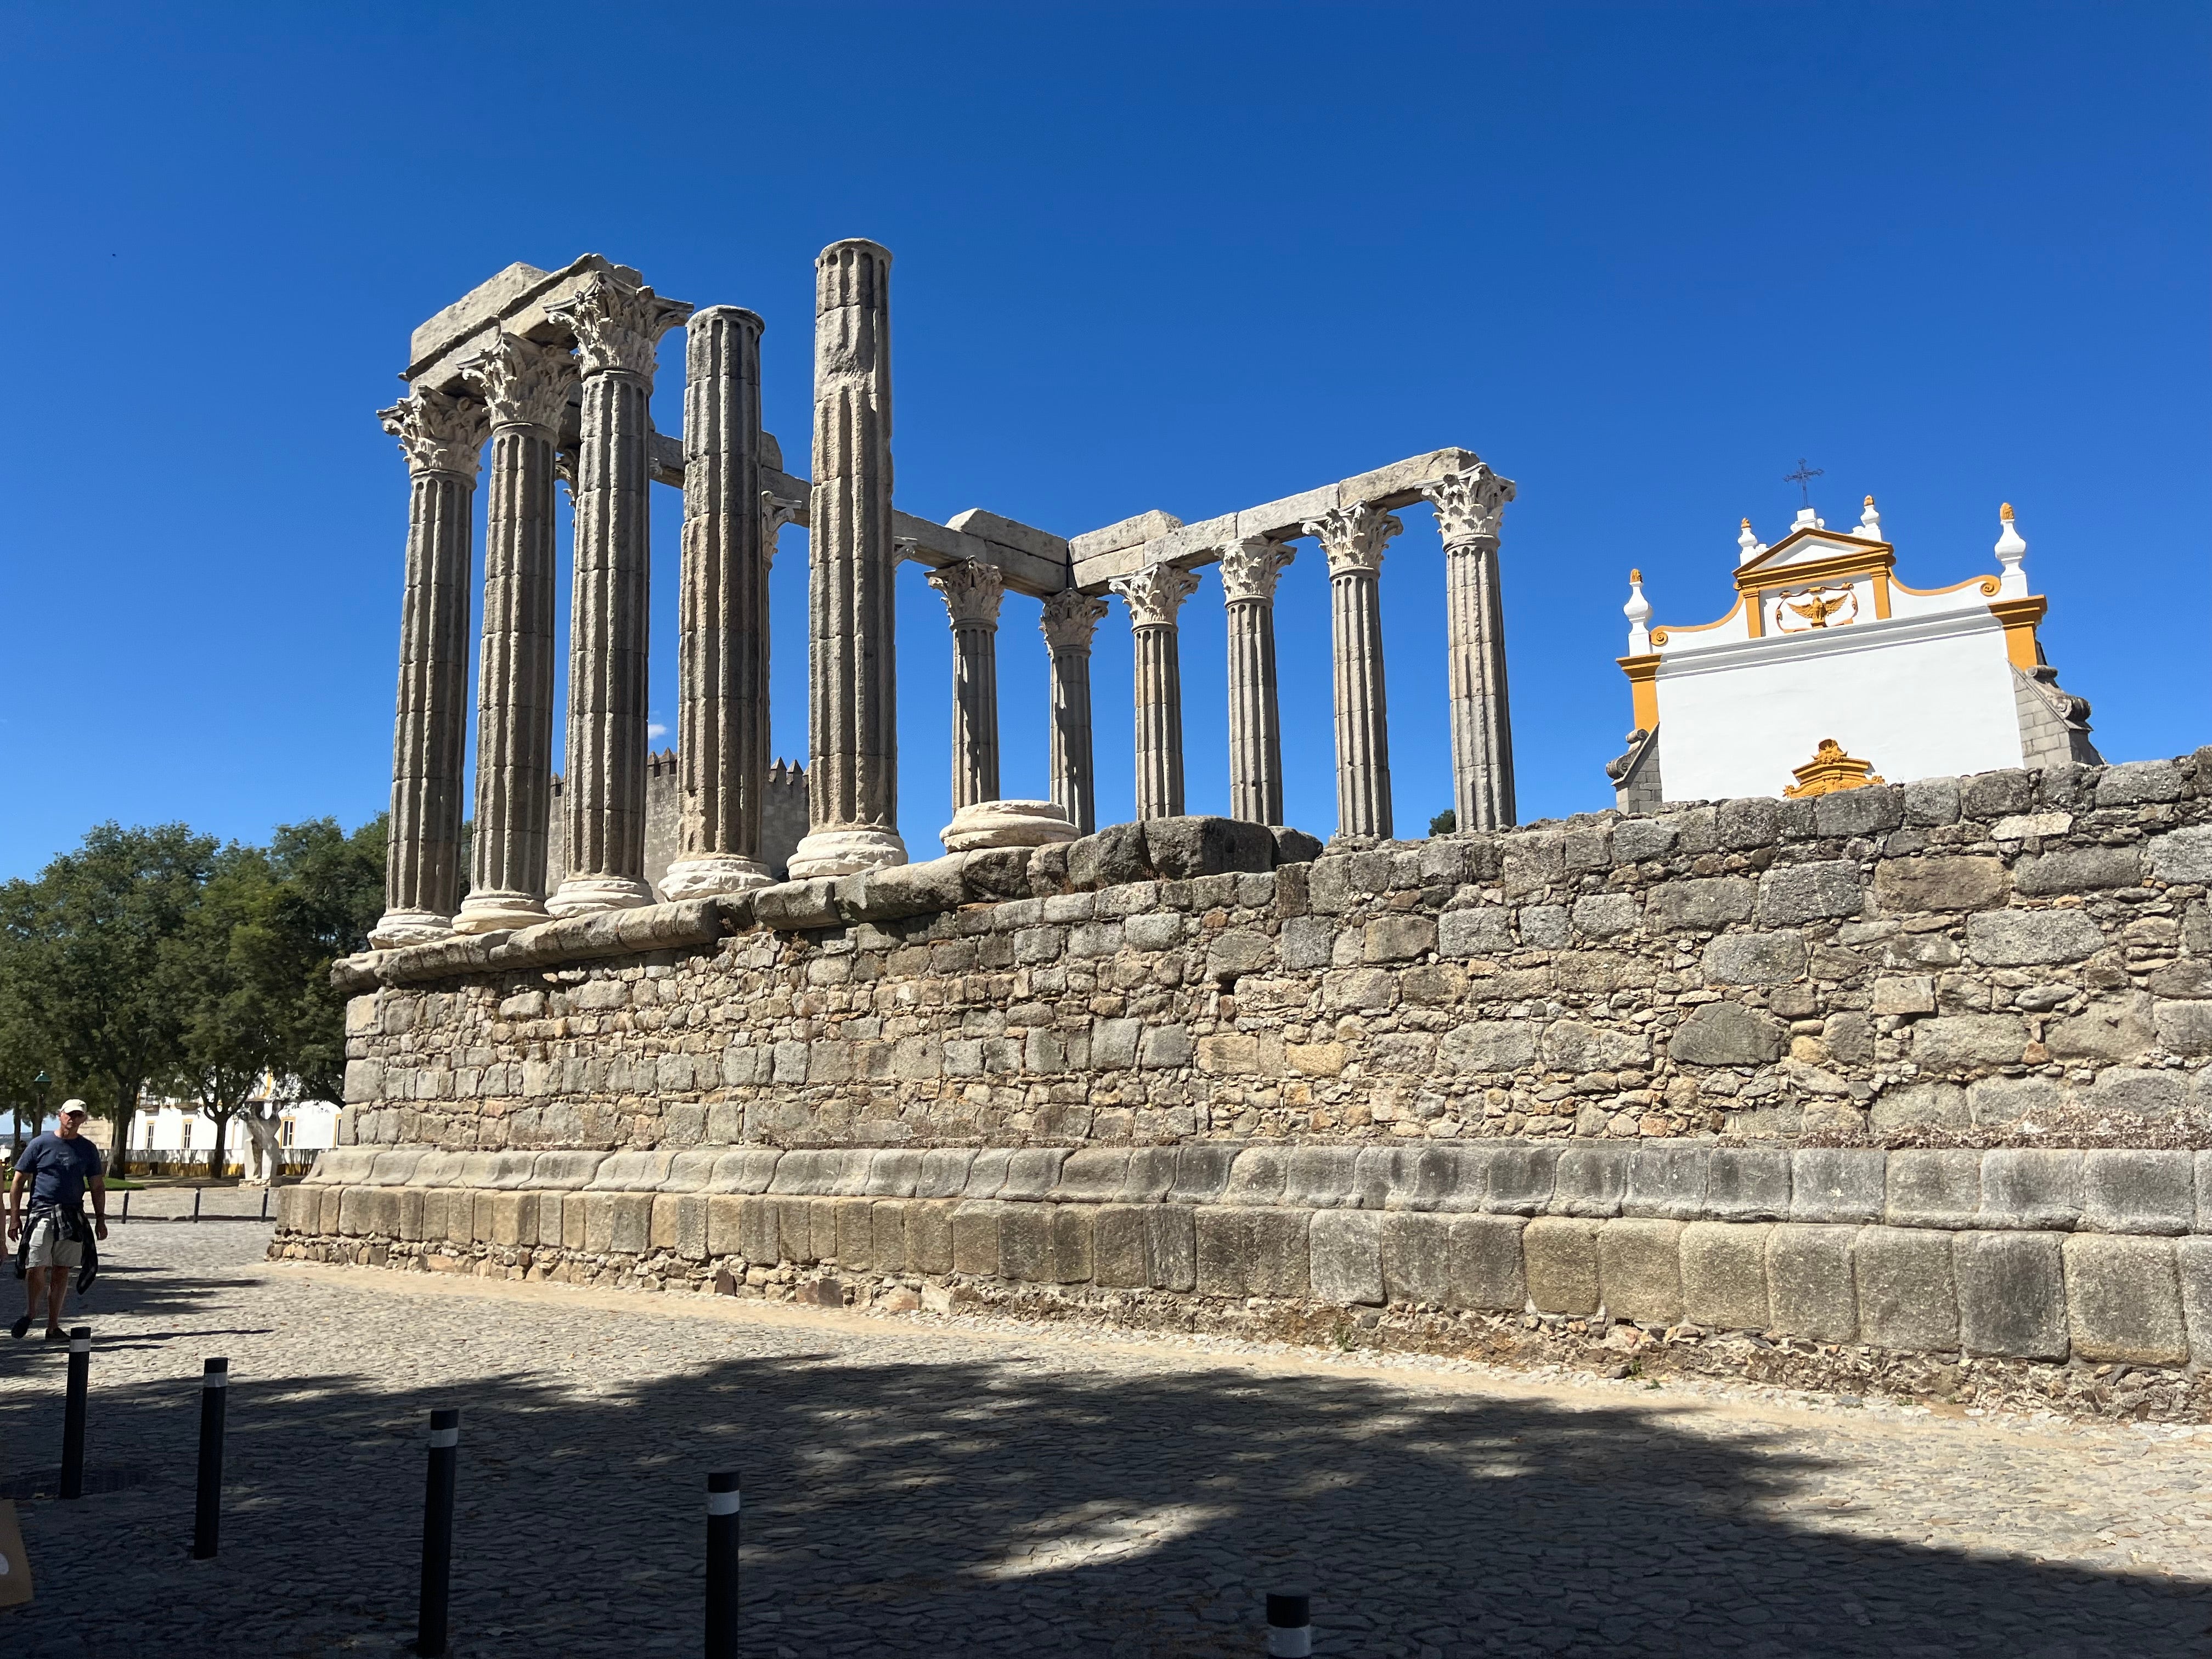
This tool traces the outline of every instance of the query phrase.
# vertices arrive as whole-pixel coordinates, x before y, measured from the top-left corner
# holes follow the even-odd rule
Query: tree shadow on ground
[[[864,1364],[800,1328],[782,1328],[792,1353],[733,1358],[599,1393],[577,1372],[495,1376],[457,1389],[373,1387],[347,1375],[237,1382],[233,1390],[224,1562],[178,1571],[145,1652],[226,1653],[224,1615],[263,1582],[330,1586],[292,1597],[281,1639],[237,1650],[263,1655],[390,1653],[412,1625],[426,1410],[464,1407],[454,1631],[458,1659],[698,1650],[704,1473],[732,1467],[744,1474],[747,1653],[1155,1656],[1186,1659],[1258,1653],[1261,1596],[1285,1586],[1313,1592],[1321,1655],[1583,1654],[2153,1659],[2207,1652],[2212,1589],[1822,1532],[1779,1513],[1807,1501],[1827,1464],[1771,1427],[1689,1432],[1661,1408],[1591,1408],[1408,1389],[1369,1378],[1213,1368],[1167,1375],[1030,1367],[1017,1353],[977,1364],[912,1364],[891,1341]],[[131,1537],[180,1539],[189,1519],[194,1381],[109,1391],[97,1400],[104,1452],[159,1469],[155,1487],[96,1503],[132,1505]],[[98,1551],[101,1514],[92,1499],[67,1522],[46,1505],[33,1518]],[[17,1615],[22,1632],[58,1636],[68,1610],[43,1604]],[[21,1445],[28,1407],[0,1409],[7,1444]]]

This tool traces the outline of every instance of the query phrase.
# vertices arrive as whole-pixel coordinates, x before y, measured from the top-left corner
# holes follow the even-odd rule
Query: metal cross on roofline
[[[1802,505],[1809,508],[1809,480],[1824,475],[1824,469],[1810,469],[1805,458],[1800,458],[1796,471],[1784,477],[1784,482],[1795,482],[1800,484]]]

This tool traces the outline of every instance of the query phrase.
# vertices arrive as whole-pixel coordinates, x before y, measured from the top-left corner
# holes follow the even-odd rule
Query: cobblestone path
[[[91,1467],[143,1470],[144,1484],[77,1501],[19,1504],[40,1599],[0,1616],[0,1647],[22,1659],[394,1655],[411,1634],[426,1410],[464,1407],[453,1653],[459,1659],[697,1652],[703,1474],[728,1466],[744,1473],[749,1655],[1129,1656],[1257,1655],[1264,1590],[1310,1588],[1322,1656],[1609,1654],[2140,1659],[2212,1652],[2212,1436],[2198,1431],[1991,1422],[1804,1406],[1747,1390],[1557,1383],[1160,1340],[1110,1340],[918,1316],[886,1319],[707,1299],[500,1285],[264,1263],[265,1227],[236,1221],[120,1228],[86,1318],[95,1326]],[[0,1428],[11,1481],[58,1462],[64,1356],[33,1342],[0,1343]],[[231,1357],[230,1480],[221,1561],[185,1559],[200,1360]]]

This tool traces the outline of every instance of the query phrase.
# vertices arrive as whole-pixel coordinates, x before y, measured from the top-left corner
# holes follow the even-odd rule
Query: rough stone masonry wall
[[[1642,1328],[2056,1365],[2179,1365],[2212,1353],[2212,749],[2174,763],[2004,772],[1788,801],[1755,799],[1411,842],[1333,843],[1211,819],[1155,820],[1035,852],[1012,849],[362,958],[349,965],[353,1138],[287,1199],[277,1251],[544,1277],[623,1276],[785,1295],[842,1280],[842,1294],[964,1295],[1185,1324],[1273,1310],[1293,1322],[1488,1317],[1492,1328]]]

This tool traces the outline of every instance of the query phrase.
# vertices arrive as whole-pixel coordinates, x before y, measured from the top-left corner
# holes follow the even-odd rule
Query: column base
[[[872,826],[830,826],[815,830],[799,842],[788,862],[788,877],[793,881],[843,875],[908,863],[908,851],[897,832]]]
[[[556,920],[650,905],[655,901],[650,885],[637,878],[605,875],[579,875],[565,878],[557,890],[547,901],[546,908]]]
[[[542,924],[551,918],[544,898],[523,892],[492,890],[469,894],[453,923],[453,931],[458,934],[474,935],[501,931],[516,931]]]
[[[939,833],[939,839],[948,853],[1012,847],[1031,847],[1076,839],[1078,831],[1057,804],[1048,800],[991,800],[959,807],[950,824]]]
[[[369,933],[369,945],[373,950],[384,950],[432,942],[450,936],[454,930],[453,917],[418,908],[404,908],[387,910]]]
[[[671,902],[735,892],[774,883],[775,878],[767,866],[758,860],[733,854],[710,854],[672,862],[659,883],[664,897]]]

